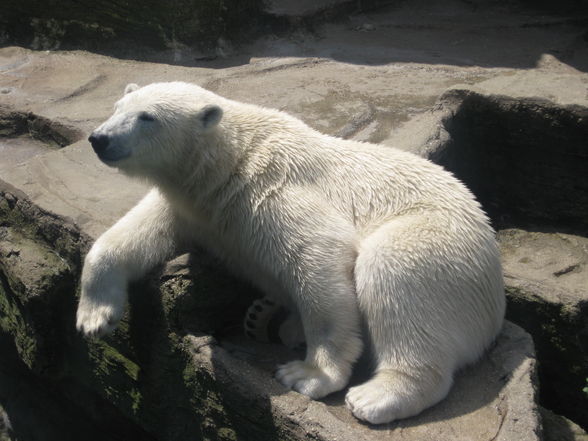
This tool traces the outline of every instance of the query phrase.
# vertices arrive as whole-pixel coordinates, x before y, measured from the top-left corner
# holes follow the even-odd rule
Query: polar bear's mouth
[[[130,156],[130,152],[122,152],[114,149],[112,150],[107,150],[103,152],[97,154],[98,158],[103,162],[107,164],[111,164],[117,162]]]

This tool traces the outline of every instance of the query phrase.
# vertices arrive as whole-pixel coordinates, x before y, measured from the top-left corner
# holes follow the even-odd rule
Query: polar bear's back
[[[463,228],[470,224],[472,229],[493,234],[486,216],[470,191],[456,178],[442,167],[414,154],[387,146],[341,139],[323,134],[313,129],[300,120],[283,112],[254,105],[229,101],[229,106],[225,114],[226,126],[239,133],[232,135],[240,147],[256,152],[250,156],[258,158],[248,165],[247,175],[263,175],[263,187],[274,186],[297,187],[332,205],[344,215],[352,218],[354,224],[361,228],[369,228],[392,217],[413,212],[437,211],[445,213],[446,218],[461,223]]]
[[[338,203],[343,211],[353,210],[355,221],[360,224],[367,224],[409,212],[440,211],[445,212],[448,217],[458,217],[460,222],[473,222],[476,229],[489,223],[479,204],[466,186],[442,167],[414,154],[391,147],[368,143],[350,141],[315,133],[308,138],[306,145],[298,145],[291,161],[299,164],[298,168],[305,171],[292,177],[294,182],[299,181],[309,188],[314,188],[323,194],[334,204]]]

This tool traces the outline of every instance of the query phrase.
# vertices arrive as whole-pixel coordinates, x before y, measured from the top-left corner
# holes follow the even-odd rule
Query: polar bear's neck
[[[301,146],[297,146],[296,151],[291,151],[280,141],[285,131],[297,131],[304,123],[281,112],[240,103],[234,106],[229,102],[225,103],[223,119],[215,131],[195,140],[191,150],[191,156],[176,168],[156,178],[155,183],[164,193],[176,198],[184,199],[182,205],[191,205],[199,211],[212,212],[224,212],[226,207],[235,199],[238,193],[247,192],[254,194],[256,186],[267,186],[267,179],[277,180],[282,179],[285,173],[284,164],[290,166],[306,154]],[[307,134],[315,131],[306,127]]]

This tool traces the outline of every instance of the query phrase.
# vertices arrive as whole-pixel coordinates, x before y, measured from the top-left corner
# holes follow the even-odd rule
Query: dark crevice
[[[48,147],[59,148],[73,143],[82,138],[82,134],[79,130],[41,116],[28,112],[22,112],[14,111],[4,108],[0,108],[0,139],[5,138],[28,137],[45,143]]]
[[[466,92],[454,92],[454,96],[462,100],[454,116],[445,125],[452,139],[430,158],[454,173],[471,189],[490,216],[496,229],[517,228],[538,231],[557,231],[584,236],[588,236],[588,109],[580,107],[561,107],[540,99],[518,100],[506,97],[488,97]]]
[[[117,441],[130,440],[153,441],[153,439],[124,417],[108,402],[82,386],[67,379],[54,380],[33,374],[19,357],[13,342],[7,335],[0,333],[0,351],[2,355],[0,366],[0,406],[3,407],[10,421],[12,435],[21,440],[32,441],[59,440]],[[89,413],[89,409],[96,410],[93,414]],[[71,400],[72,395],[76,400]]]

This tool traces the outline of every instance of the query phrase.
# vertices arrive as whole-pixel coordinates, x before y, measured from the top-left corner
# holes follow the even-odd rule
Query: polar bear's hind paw
[[[245,316],[244,325],[244,330],[246,335],[253,340],[263,342],[270,342],[269,329],[269,323],[276,313],[280,306],[266,297],[255,300],[248,309]]]
[[[244,323],[244,331],[246,336],[255,341],[264,342],[280,343],[293,350],[302,350],[305,346],[305,338],[301,320],[299,314],[289,310],[266,297],[255,300],[246,312]]]
[[[350,388],[345,398],[346,404],[356,418],[374,424],[388,423],[398,419],[407,418],[418,414],[442,400],[447,394],[451,386],[452,380],[451,375],[409,375],[390,369],[386,369],[377,373],[371,380],[357,386]]]

